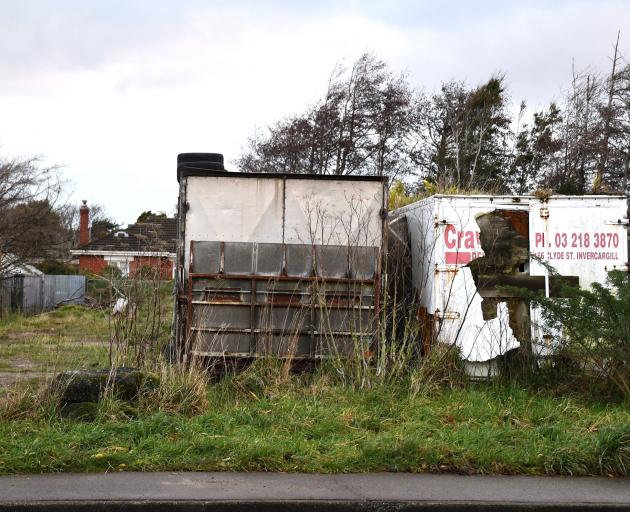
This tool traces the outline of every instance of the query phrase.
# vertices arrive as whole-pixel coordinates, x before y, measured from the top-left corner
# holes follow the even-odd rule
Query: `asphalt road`
[[[423,510],[490,510],[494,511],[549,510],[630,510],[630,478],[591,478],[496,476],[420,475],[386,473],[350,475],[324,475],[261,473],[140,473],[64,474],[0,477],[0,511],[62,510],[119,511],[125,510],[178,511],[314,511],[395,510],[400,511]]]

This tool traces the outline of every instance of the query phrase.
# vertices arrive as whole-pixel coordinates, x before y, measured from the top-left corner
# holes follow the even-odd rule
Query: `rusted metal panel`
[[[238,173],[213,172],[206,175],[180,176],[180,211],[185,213],[178,232],[178,248],[176,342],[188,354],[218,357],[257,357],[263,355],[316,359],[336,354],[348,354],[358,346],[368,346],[376,332],[385,181],[380,179],[345,179],[279,175],[246,175]]]
[[[281,261],[288,251],[265,243],[266,253],[260,252],[260,244],[237,243],[235,252],[228,257],[230,244],[225,243],[225,268],[230,274],[203,274],[196,271],[207,269],[209,258],[202,255],[194,240],[190,246],[194,256],[189,274],[191,298],[189,328],[192,352],[228,356],[243,352],[246,344],[252,357],[265,354],[286,355],[290,350],[298,357],[322,357],[329,352],[325,337],[343,338],[344,351],[348,345],[346,338],[356,336],[371,337],[375,328],[375,282],[378,266],[378,251],[363,252],[355,267],[347,248],[331,247],[311,247],[316,264],[309,277],[285,275],[269,275],[269,269],[280,269],[282,265],[269,260],[273,256]],[[256,262],[261,255],[267,259],[260,275],[253,272],[261,266]],[[353,279],[347,275],[370,276],[373,279]],[[215,245],[199,242],[214,252]],[[371,266],[368,258],[368,254],[372,255]],[[299,275],[304,269],[297,267]]]
[[[605,282],[608,270],[628,268],[626,198],[617,196],[588,196],[582,197],[554,196],[544,199],[531,196],[449,196],[437,195],[390,213],[390,222],[405,216],[410,236],[414,286],[423,319],[435,323],[429,330],[438,341],[458,344],[465,358],[473,362],[489,361],[531,339],[535,351],[542,353],[542,340],[545,330],[537,310],[520,307],[509,294],[501,291],[500,285],[521,285],[526,288],[543,290],[547,294],[558,293],[557,283],[550,279],[545,264],[551,265],[562,275],[583,287]]]

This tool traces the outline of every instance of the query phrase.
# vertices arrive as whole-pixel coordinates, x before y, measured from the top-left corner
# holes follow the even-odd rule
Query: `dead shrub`
[[[52,417],[57,414],[60,397],[58,392],[51,390],[49,383],[48,381],[29,385],[19,384],[5,390],[0,401],[0,419],[7,420],[35,419]]]
[[[172,364],[165,362],[160,362],[153,369],[158,384],[144,391],[138,398],[138,409],[150,412],[162,411],[192,416],[202,413],[207,410],[208,405],[207,388],[208,384],[206,371],[194,365]]]
[[[465,386],[469,379],[465,371],[464,363],[459,350],[457,346],[440,343],[434,345],[428,354],[420,360],[417,366],[411,373],[410,388],[413,395],[434,391],[440,388],[453,388]]]

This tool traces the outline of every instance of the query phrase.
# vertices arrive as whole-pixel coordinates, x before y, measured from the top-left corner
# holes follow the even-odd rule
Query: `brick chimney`
[[[89,231],[89,216],[90,208],[86,205],[87,201],[83,199],[83,203],[80,208],[79,244],[79,245],[83,245],[87,244],[90,240]]]

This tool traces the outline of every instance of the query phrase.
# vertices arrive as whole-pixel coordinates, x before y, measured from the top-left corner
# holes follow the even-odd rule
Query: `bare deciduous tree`
[[[384,62],[367,53],[357,60],[349,71],[340,66],[336,66],[329,80],[326,93],[323,98],[303,114],[279,122],[268,129],[268,133],[255,135],[250,141],[248,149],[237,162],[241,170],[252,172],[279,172],[347,175],[352,174],[399,176],[410,171],[410,164],[406,148],[411,128],[411,106],[412,92],[404,75],[396,76],[391,73]]]
[[[36,249],[46,256],[48,251],[64,244],[67,240],[66,233],[60,214],[55,208],[63,187],[56,168],[42,166],[37,158],[15,159],[0,159],[0,216],[4,219],[0,224],[0,276],[5,274],[17,264],[34,255],[33,250]],[[45,237],[41,231],[45,228],[50,228],[45,231]]]
[[[254,136],[238,163],[241,170],[253,172],[378,175],[398,179],[419,176],[439,190],[480,190],[494,192],[530,193],[542,187],[566,194],[630,191],[630,68],[621,51],[618,36],[612,52],[610,73],[604,76],[589,69],[573,71],[571,83],[560,100],[531,115],[523,103],[515,116],[511,112],[503,75],[496,75],[475,88],[458,81],[445,82],[435,95],[413,90],[405,75],[394,75],[382,61],[369,54],[362,55],[349,70],[337,65],[331,75],[324,97],[304,113],[282,121]],[[417,190],[419,185],[406,178],[406,187]]]

